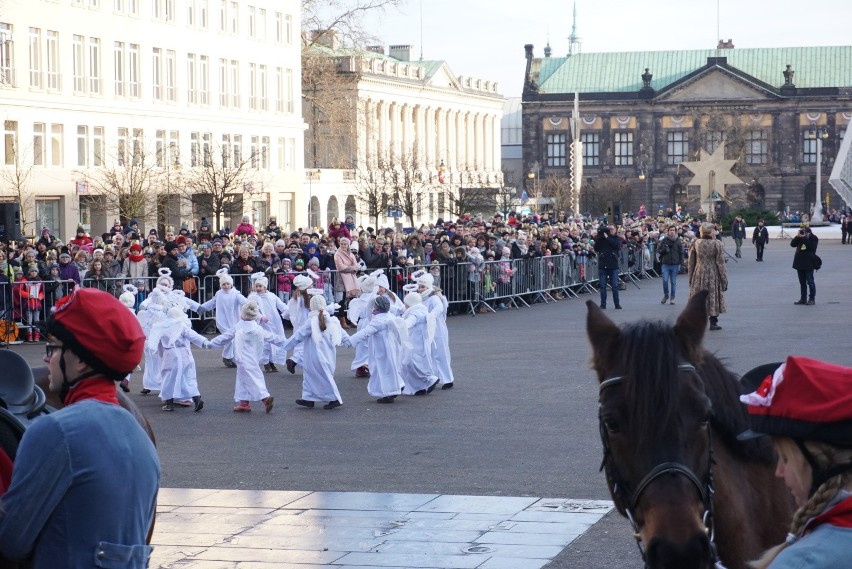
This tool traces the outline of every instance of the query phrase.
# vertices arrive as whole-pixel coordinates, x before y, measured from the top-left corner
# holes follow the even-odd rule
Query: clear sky
[[[736,48],[843,45],[852,44],[852,0],[577,0],[577,34],[581,40],[581,52],[594,52],[714,49],[719,38],[732,39]],[[535,57],[542,57],[548,38],[555,57],[567,54],[574,2],[570,0],[407,0],[401,10],[370,18],[366,25],[385,46],[393,44],[410,44],[414,46],[412,58],[419,59],[421,50],[426,60],[446,60],[454,74],[499,81],[504,96],[520,96],[525,66],[523,45],[533,43]],[[423,15],[421,40],[421,1]]]

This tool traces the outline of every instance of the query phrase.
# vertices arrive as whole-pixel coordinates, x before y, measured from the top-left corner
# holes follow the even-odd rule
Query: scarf
[[[117,392],[113,381],[102,377],[94,377],[82,381],[71,387],[63,400],[66,407],[76,402],[86,400],[95,400],[116,405],[118,405]]]
[[[852,528],[852,496],[844,499],[827,510],[810,520],[806,526],[805,531],[812,531],[818,526],[824,524],[829,524],[837,527]]]
[[[145,259],[144,254],[141,253],[141,251],[138,255],[131,252],[128,254],[128,258],[133,262],[137,262],[144,261]]]

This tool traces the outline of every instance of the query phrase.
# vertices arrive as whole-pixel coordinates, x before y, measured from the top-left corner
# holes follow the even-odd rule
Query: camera
[[[598,228],[598,233],[601,234],[608,235],[610,230],[608,226],[602,225]]]

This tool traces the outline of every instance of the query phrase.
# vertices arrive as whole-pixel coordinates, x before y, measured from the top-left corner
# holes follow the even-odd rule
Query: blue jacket
[[[117,405],[86,399],[35,420],[24,434],[15,461],[11,484],[8,491],[0,500],[0,555],[16,560],[32,555],[34,569],[46,569],[60,566],[70,569],[95,567],[141,569],[146,567],[152,548],[145,543],[153,519],[160,476],[160,466],[155,447],[131,414]]]

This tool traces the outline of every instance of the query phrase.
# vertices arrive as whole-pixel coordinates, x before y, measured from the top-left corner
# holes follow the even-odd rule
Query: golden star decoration
[[[690,170],[694,176],[686,185],[699,185],[702,206],[710,201],[711,192],[717,192],[720,198],[726,198],[726,185],[743,184],[745,183],[730,171],[737,160],[725,160],[725,145],[723,141],[712,154],[708,154],[702,147],[700,151],[700,160],[690,162],[684,162],[680,164]]]

